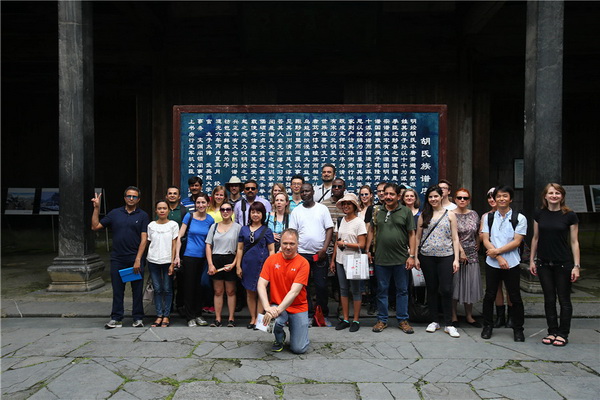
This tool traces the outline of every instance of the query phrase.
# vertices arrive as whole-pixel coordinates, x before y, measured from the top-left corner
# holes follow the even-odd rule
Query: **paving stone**
[[[247,359],[259,359],[264,357],[267,355],[265,346],[261,343],[242,344],[240,345],[236,343],[234,346],[231,342],[227,342],[219,346],[215,346],[215,348],[207,354],[204,354],[203,357],[208,358],[224,358]],[[201,355],[197,354],[194,350],[194,354]]]
[[[46,386],[47,390],[60,398],[81,399],[106,399],[123,383],[123,379],[104,367],[92,361],[88,360],[73,365],[53,380]]]
[[[117,356],[125,358],[130,357],[151,357],[160,358],[165,354],[176,358],[188,356],[193,350],[193,346],[174,342],[134,342],[122,340],[118,341],[109,340],[95,342],[93,346],[84,346],[69,353],[71,357],[113,357]]]
[[[480,400],[480,398],[471,388],[468,384],[458,383],[430,383],[425,385],[421,386],[421,392],[423,400],[433,399],[431,400],[438,399],[445,400],[449,399],[474,400]]]
[[[590,372],[590,370],[585,367],[579,366],[569,362],[552,362],[544,361],[528,362],[524,361],[519,363],[528,369],[529,371],[538,375],[563,376],[574,376],[591,377],[596,375]]]
[[[170,394],[175,392],[176,388],[170,385],[148,382],[136,381],[138,382],[128,382],[122,386],[120,390],[109,398],[112,400],[120,400],[139,399],[150,400],[155,399],[159,400],[168,397]]]
[[[361,400],[392,400],[396,399],[411,400],[420,400],[421,398],[414,384],[402,383],[357,383]]]
[[[598,398],[600,387],[600,377],[591,375],[592,376],[553,376],[543,375],[539,377],[566,399],[589,399]]]
[[[357,388],[354,384],[299,384],[295,385],[285,385],[283,396],[286,400],[322,399],[339,400],[346,400],[359,399]]]
[[[62,398],[58,396],[50,391],[45,387],[38,391],[33,395],[31,397],[27,397],[28,400],[57,400]]]
[[[15,393],[32,389],[36,391],[35,387],[39,386],[49,380],[53,377],[60,374],[65,369],[70,368],[72,359],[68,358],[62,358],[54,360],[35,364],[9,370],[2,373],[2,395],[5,396]]]
[[[464,359],[460,360],[454,359],[449,360],[429,359],[420,359],[408,366],[407,370],[415,372],[411,376],[419,380],[436,383],[441,382],[468,383],[504,365],[505,362],[498,360]]]
[[[173,400],[204,399],[217,399],[240,400],[254,399],[269,400],[274,400],[279,398],[275,394],[273,387],[269,385],[257,384],[231,383],[217,383],[213,381],[195,382],[181,384],[173,397]]]
[[[421,399],[418,391],[414,384],[396,383],[385,383],[384,385],[388,388],[390,392],[395,399],[406,399],[410,400],[415,399]]]
[[[491,373],[473,381],[472,384],[477,394],[482,398],[492,398],[490,399],[502,398],[519,400],[524,399],[531,399],[535,393],[535,399],[556,400],[561,400],[564,398],[557,393],[537,376],[531,373],[516,372],[506,369],[491,372]]]

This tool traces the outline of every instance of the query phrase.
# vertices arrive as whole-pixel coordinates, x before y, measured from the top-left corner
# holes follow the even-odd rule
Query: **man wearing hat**
[[[236,176],[232,176],[229,181],[224,185],[229,193],[228,200],[233,208],[237,202],[242,199],[241,193],[243,186],[243,182]]]

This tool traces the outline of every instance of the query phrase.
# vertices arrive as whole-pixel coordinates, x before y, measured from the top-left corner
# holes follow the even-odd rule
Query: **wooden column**
[[[93,80],[92,17],[92,2],[72,1],[58,1],[59,45],[59,182],[60,198],[58,255],[48,269],[52,281],[48,291],[89,291],[104,285],[101,275],[104,269],[104,264],[94,252],[94,236],[90,228],[92,208],[90,200],[94,192],[94,137]]]

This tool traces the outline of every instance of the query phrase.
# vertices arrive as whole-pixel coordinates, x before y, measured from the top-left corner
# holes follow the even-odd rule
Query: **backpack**
[[[519,213],[521,212],[515,212],[513,209],[513,212],[511,216],[511,224],[513,228],[513,231],[515,231],[518,224],[518,216],[523,214]],[[488,227],[490,236],[491,238],[492,227],[494,219],[494,216],[495,212],[491,212],[489,213],[488,214]],[[518,254],[522,257],[524,253],[526,248],[525,240],[525,236],[518,247]]]

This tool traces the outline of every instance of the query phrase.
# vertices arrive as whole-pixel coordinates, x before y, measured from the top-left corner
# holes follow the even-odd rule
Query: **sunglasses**
[[[360,196],[362,197],[366,197],[370,195],[370,193],[361,193]]]
[[[471,198],[467,196],[456,196],[456,199],[459,200],[468,200]]]
[[[139,197],[135,195],[126,195],[125,198],[132,199],[138,199]]]
[[[257,190],[257,187],[245,187],[244,190],[249,191],[253,191]]]
[[[332,185],[332,188],[336,189],[345,187],[342,185]]]
[[[220,211],[223,212],[232,212],[232,208],[220,208]]]

